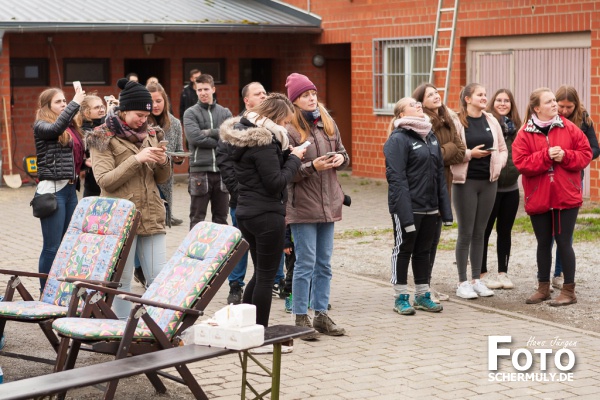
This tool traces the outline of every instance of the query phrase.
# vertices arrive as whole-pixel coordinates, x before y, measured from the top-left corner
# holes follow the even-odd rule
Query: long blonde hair
[[[38,98],[38,108],[36,112],[36,121],[39,120],[51,123],[57,122],[58,116],[51,109],[51,103],[54,96],[64,92],[59,88],[50,88],[43,91]],[[58,141],[62,146],[66,146],[71,142],[72,138],[69,130],[65,130],[58,139]],[[71,124],[74,131],[78,134],[80,138],[82,137],[81,133],[80,124],[76,118],[73,118]]]
[[[308,122],[302,113],[302,110],[298,106],[294,104],[295,111],[294,116],[292,120],[292,124],[301,135],[300,140],[301,143],[305,141],[310,134],[311,130],[311,123]],[[323,104],[321,102],[317,102],[317,107],[320,113],[320,118],[323,123],[324,131],[329,137],[333,137],[335,134],[335,123]]]
[[[165,90],[161,84],[156,82],[151,82],[146,86],[147,90],[151,93],[159,93],[163,99],[164,105],[163,111],[159,116],[155,116],[151,111],[149,118],[153,125],[157,125],[165,131],[169,130],[171,125],[169,113],[170,108],[170,104],[168,96]]]

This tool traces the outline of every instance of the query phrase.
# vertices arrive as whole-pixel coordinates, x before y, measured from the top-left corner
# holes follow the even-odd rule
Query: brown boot
[[[297,326],[313,328],[313,325],[311,321],[309,316],[306,314],[298,314],[296,315],[295,324]],[[302,340],[309,341],[316,340],[320,336],[319,332],[315,330],[314,333],[309,334],[302,337],[301,338]]]
[[[577,303],[575,292],[575,282],[570,284],[563,284],[560,295],[552,301],[548,303],[551,306],[557,307],[560,306],[564,306]]]
[[[526,304],[538,304],[542,302],[550,299],[550,282],[538,282],[538,288],[536,292],[526,300]]]

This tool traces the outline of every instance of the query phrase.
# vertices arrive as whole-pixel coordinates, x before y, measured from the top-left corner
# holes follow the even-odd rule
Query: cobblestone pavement
[[[451,399],[495,399],[514,398],[543,399],[582,398],[597,399],[600,395],[600,334],[455,300],[444,303],[444,312],[437,314],[418,312],[413,316],[400,316],[392,311],[390,290],[387,282],[336,270],[332,284],[333,319],[349,333],[342,337],[323,337],[315,342],[296,341],[293,353],[282,356],[282,399],[411,399],[428,398]],[[37,262],[41,248],[41,236],[39,222],[31,216],[29,202],[34,192],[33,186],[14,190],[3,186],[0,190],[1,251],[0,267],[37,271]],[[352,207],[344,209],[344,220],[336,225],[336,230],[388,228],[390,224],[387,209],[387,188],[385,182],[370,182],[343,174],[341,178],[345,192],[352,196]],[[190,366],[211,399],[237,399],[240,392],[240,363],[237,357],[231,356],[194,364]],[[169,230],[167,236],[168,254],[172,253],[187,232],[188,196],[185,182],[179,179],[174,191],[175,215],[185,221],[183,225]],[[489,336],[511,336],[512,343],[497,346],[513,353],[522,348],[520,357],[499,357],[499,371],[490,371],[488,367],[488,340]],[[5,382],[34,375],[29,369],[11,359],[0,357],[0,365],[3,369]],[[133,393],[151,385],[143,379],[122,381],[117,394],[119,398],[133,398]],[[283,311],[283,301],[274,298],[270,324],[292,323],[292,317]],[[15,339],[24,333],[8,323],[7,351],[19,351],[22,341]],[[225,304],[228,288],[222,287],[206,313],[211,314]],[[170,398],[192,398],[184,388],[169,384]],[[543,370],[536,349],[549,349],[547,370]],[[513,359],[520,365],[525,365],[530,351],[534,364],[524,372],[513,367]],[[48,346],[39,329],[31,329],[30,335],[38,335],[40,346]],[[569,357],[574,361],[574,368],[562,371],[554,365],[558,358],[560,368],[568,367]],[[561,357],[558,352],[562,347],[567,349]],[[265,377],[257,377],[258,381],[267,382]],[[1,277],[0,284],[4,285],[7,278]],[[265,363],[271,359],[264,354]]]

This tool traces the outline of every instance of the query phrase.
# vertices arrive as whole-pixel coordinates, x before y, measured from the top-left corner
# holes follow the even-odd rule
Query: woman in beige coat
[[[108,113],[105,124],[98,127],[87,138],[87,143],[92,159],[92,166],[97,182],[101,189],[101,196],[123,198],[132,201],[141,213],[141,221],[121,279],[123,291],[130,291],[135,255],[137,252],[146,280],[150,285],[166,263],[165,219],[166,211],[156,184],[166,182],[171,175],[171,164],[164,147],[160,146],[156,130],[148,126],[147,119],[152,108],[152,97],[144,86],[136,82],[120,79],[117,84],[122,90],[119,96],[119,106]],[[129,303],[115,298],[114,309],[118,317],[122,319],[127,318],[130,308]]]

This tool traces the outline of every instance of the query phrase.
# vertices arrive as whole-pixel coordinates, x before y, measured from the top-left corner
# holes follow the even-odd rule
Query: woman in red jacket
[[[566,118],[558,114],[558,105],[553,92],[547,88],[539,88],[531,93],[525,119],[526,123],[520,130],[512,146],[514,163],[522,175],[526,212],[530,217],[537,241],[538,289],[525,303],[536,304],[550,299],[550,276],[552,256],[551,249],[553,236],[561,255],[563,263],[564,283],[560,296],[548,304],[552,306],[562,306],[576,303],[574,278],[576,262],[571,240],[579,208],[582,204],[581,171],[591,162],[592,154],[589,142],[581,130]]]

